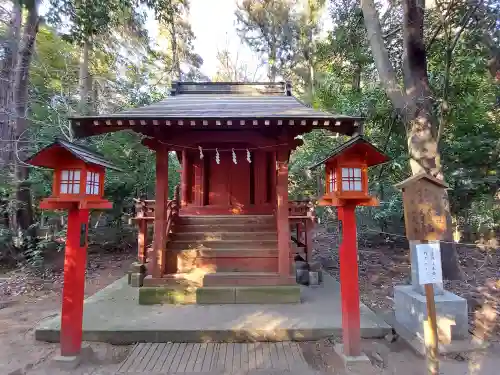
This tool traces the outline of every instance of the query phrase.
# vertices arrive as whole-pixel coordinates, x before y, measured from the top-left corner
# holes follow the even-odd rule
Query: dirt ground
[[[60,269],[50,268],[42,274],[37,274],[25,269],[0,274],[0,375],[17,375],[66,374],[52,368],[47,360],[57,354],[58,345],[34,341],[33,330],[38,322],[59,312],[61,299],[62,274]],[[465,276],[464,281],[459,283],[447,283],[446,288],[468,299],[470,306],[471,331],[488,339],[492,344],[486,351],[473,353],[461,353],[441,359],[441,373],[447,375],[497,375],[500,364],[499,321],[498,317],[500,301],[500,263],[497,251],[466,248],[459,248],[460,260]],[[348,374],[385,375],[393,374],[414,375],[426,374],[425,360],[417,356],[400,338],[392,344],[385,340],[363,340],[363,349],[372,363],[353,366],[347,371],[333,348],[335,338],[301,344],[306,358],[313,368],[325,374],[340,375]],[[360,243],[360,287],[362,301],[377,312],[392,308],[392,289],[395,284],[405,283],[409,277],[410,268],[407,250],[396,246],[377,246],[367,243]],[[134,258],[135,252],[116,254],[89,254],[86,291],[89,296],[122,276]],[[329,272],[337,277],[338,269],[335,235],[319,231],[314,239],[314,257],[322,262]],[[97,355],[101,370],[111,369],[125,357],[129,348],[92,343],[92,347]],[[91,367],[85,366],[77,371],[71,371],[72,375],[91,374]]]
[[[61,301],[62,275],[61,269],[49,267],[46,271],[41,274],[25,269],[0,274],[0,374],[5,375],[19,369],[27,369],[38,366],[47,359],[57,354],[58,344],[34,341],[34,327],[42,320],[60,313]],[[85,295],[89,296],[108,285],[122,276],[134,259],[135,253],[124,253],[120,254],[89,254]],[[114,349],[109,345],[98,345],[92,344],[106,359],[111,361],[127,348]],[[57,260],[53,264],[63,264]]]
[[[490,341],[496,342],[500,341],[500,319],[496,318],[500,315],[500,248],[471,247],[458,245],[457,249],[460,265],[463,275],[463,281],[445,281],[444,285],[446,289],[468,300],[470,330]],[[359,267],[360,295],[362,302],[376,312],[383,312],[393,308],[393,286],[410,283],[411,272],[410,265],[409,250],[400,243],[380,244],[379,239],[363,240],[359,242]],[[337,248],[337,236],[333,233],[318,231],[314,239],[313,257],[322,263],[323,267],[331,274],[338,279],[339,275],[339,266]]]

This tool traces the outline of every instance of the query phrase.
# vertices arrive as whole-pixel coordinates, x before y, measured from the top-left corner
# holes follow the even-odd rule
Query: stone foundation
[[[458,339],[465,339],[468,335],[468,313],[466,300],[452,293],[441,289],[440,294],[435,295],[435,299],[439,340],[442,343],[448,343],[452,340]],[[407,328],[410,332],[414,332],[417,336],[424,337],[424,327],[427,316],[426,297],[414,290],[413,285],[401,285],[394,288],[394,299],[396,320]]]
[[[301,302],[301,290],[299,285],[254,286],[220,286],[189,288],[178,287],[165,285],[166,286],[144,287],[139,288],[139,304],[143,305],[158,304],[262,304],[292,304]]]
[[[128,284],[133,287],[142,287],[143,285],[144,279],[146,275],[146,266],[143,264],[138,262],[134,262],[130,267],[129,271],[128,272]]]

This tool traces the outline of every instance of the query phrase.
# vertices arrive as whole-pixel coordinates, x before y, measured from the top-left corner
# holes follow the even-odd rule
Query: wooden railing
[[[155,200],[147,200],[134,198],[135,206],[135,220],[139,219],[154,220],[155,214]],[[174,196],[172,200],[167,200],[167,207],[172,209],[175,205],[175,210],[178,216],[180,205],[179,185],[176,185],[174,192]]]
[[[314,213],[314,206],[310,200],[292,200],[294,201],[289,201],[289,217],[293,218],[295,217],[300,218],[305,217],[309,217],[313,218],[315,216]]]
[[[135,203],[136,215],[134,219],[137,223],[139,228],[138,235],[138,260],[143,263],[147,263],[147,236],[148,232],[147,227],[148,223],[154,222],[155,216],[155,200],[134,199]],[[176,185],[174,192],[174,196],[172,200],[168,200],[165,208],[166,210],[166,226],[167,242],[173,225],[179,216],[180,202],[179,185]]]
[[[166,208],[166,222],[167,220],[166,229],[167,240],[168,242],[171,232],[172,226],[175,222],[179,216],[180,205],[179,192],[179,185],[176,185],[174,192],[174,198],[168,201]]]
[[[313,202],[309,200],[294,200],[289,202],[289,221],[291,228],[291,239],[296,245],[297,249],[302,248],[306,261],[311,261],[312,243],[312,233],[316,219]]]

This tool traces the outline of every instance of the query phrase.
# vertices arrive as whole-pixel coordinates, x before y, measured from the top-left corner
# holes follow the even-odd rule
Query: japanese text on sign
[[[440,246],[439,242],[431,242],[429,243],[416,245],[418,264],[418,269],[419,283],[423,285],[428,284],[442,283],[442,271],[440,250]]]

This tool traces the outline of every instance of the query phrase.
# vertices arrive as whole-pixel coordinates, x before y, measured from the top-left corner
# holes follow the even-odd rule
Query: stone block
[[[443,294],[435,295],[435,299],[437,318],[438,334],[440,342],[446,343],[456,339],[465,339],[468,335],[468,320],[467,301],[464,299],[452,293],[443,290]],[[401,285],[394,288],[394,299],[396,320],[410,331],[423,338],[427,319],[427,312],[426,297],[414,290],[413,286],[409,285]]]
[[[309,270],[312,271],[320,271],[322,268],[320,263],[315,261],[309,263]]]
[[[60,355],[53,358],[53,363],[57,368],[68,371],[73,370],[78,367],[81,362],[81,356],[64,356]]]
[[[131,264],[130,269],[129,267],[130,272],[137,273],[141,273],[145,274],[146,272],[146,267],[143,263],[137,262],[135,262]]]
[[[189,304],[196,303],[196,294],[194,290],[164,286],[159,286],[157,287],[143,287],[139,288],[139,305],[165,304]]]
[[[141,273],[129,273],[129,285],[133,287],[142,287],[144,282],[145,274]]]
[[[335,344],[334,349],[335,351],[339,356],[342,360],[345,366],[347,367],[350,365],[360,363],[371,364],[370,360],[366,354],[362,353],[358,356],[349,356],[344,354],[344,345],[342,344]]]
[[[293,303],[301,303],[301,291],[299,285],[290,285],[288,286],[267,286],[245,287],[235,287],[235,303],[239,303],[243,304],[247,303],[251,304],[256,303],[280,304]]]
[[[323,278],[322,267],[320,263],[315,261],[316,262],[311,262],[309,263],[309,267],[310,271],[313,271],[318,273],[318,282],[320,285],[323,281]]]
[[[222,286],[220,287],[206,287],[198,288],[196,292],[196,300],[198,304],[235,304],[235,288],[227,286]]]
[[[395,317],[395,313],[391,310],[382,314],[384,321],[392,327],[396,333],[387,334],[385,338],[390,342],[394,342],[398,339],[401,339],[408,343],[411,348],[419,355],[425,358],[426,352],[426,348],[424,338],[407,329],[407,327],[398,322]],[[465,339],[453,340],[449,343],[440,342],[438,346],[439,353],[442,355],[447,355],[488,349],[489,344],[485,341],[479,340],[471,335],[469,334]]]

